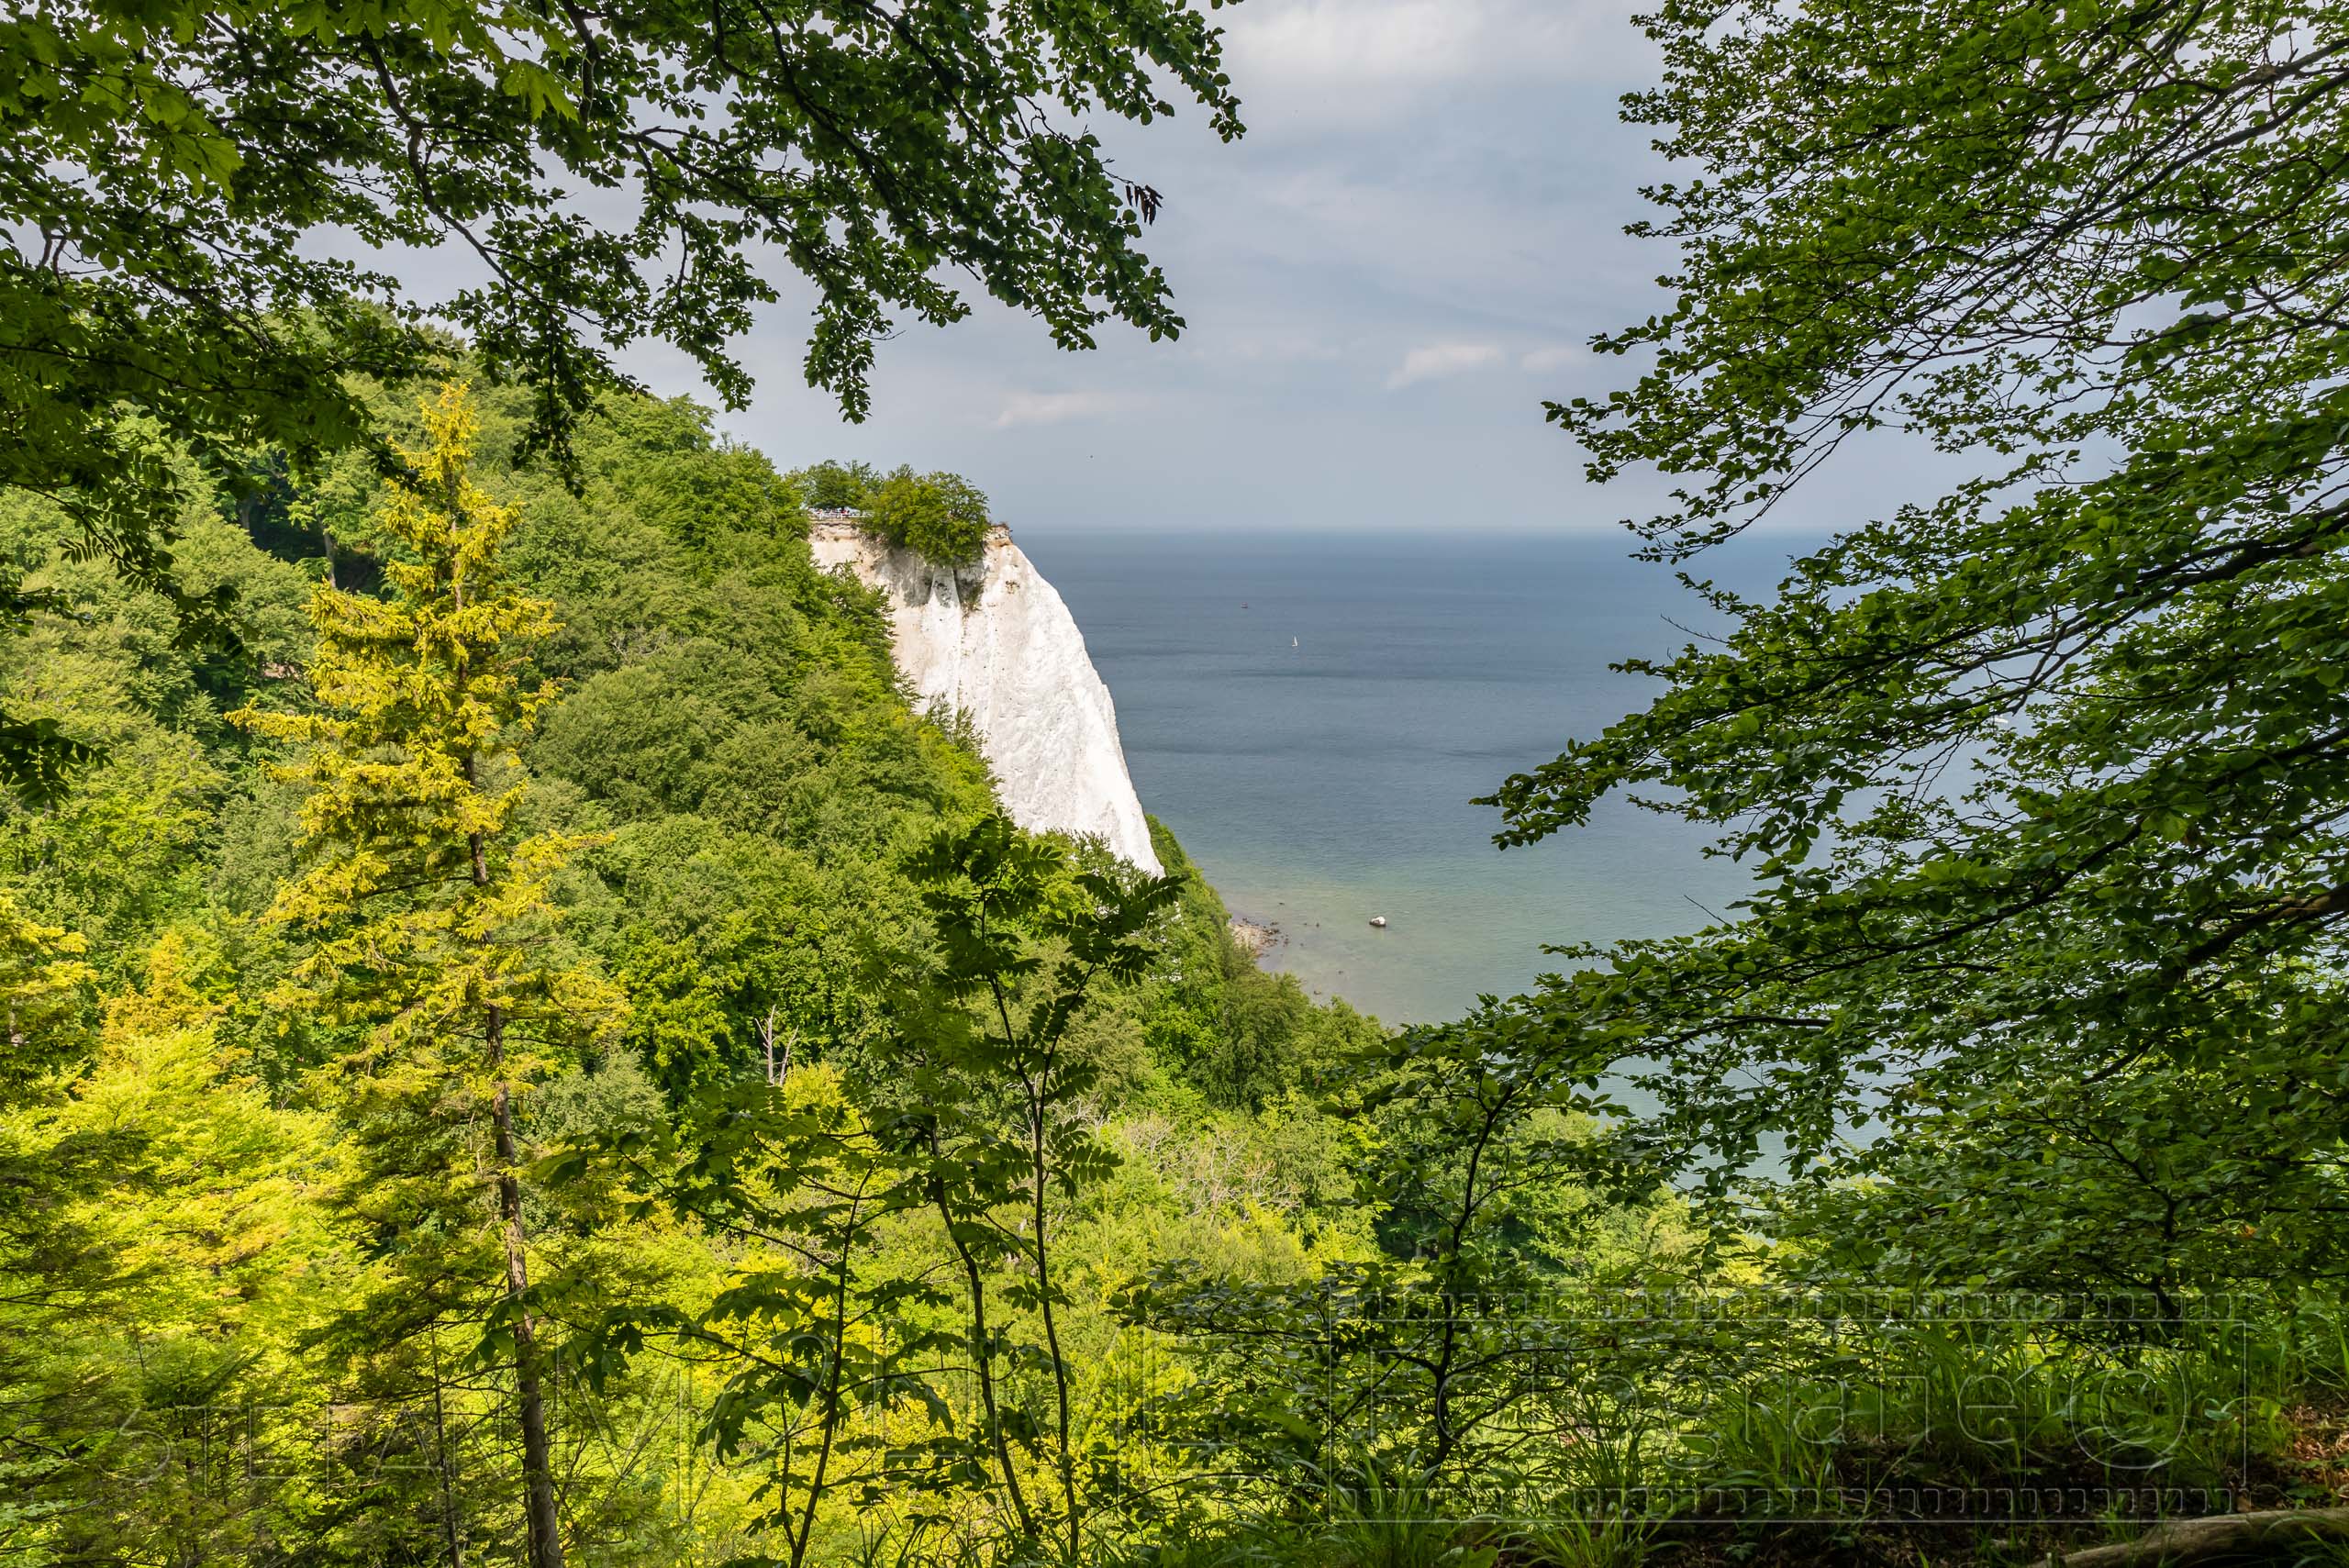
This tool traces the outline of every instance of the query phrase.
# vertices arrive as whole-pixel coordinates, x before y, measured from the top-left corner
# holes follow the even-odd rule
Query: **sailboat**
[[[1294,649],[1299,646],[1297,639],[1294,636],[1292,639],[1292,648]]]

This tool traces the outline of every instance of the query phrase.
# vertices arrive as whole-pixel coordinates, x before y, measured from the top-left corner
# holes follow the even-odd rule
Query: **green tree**
[[[98,975],[83,959],[89,944],[79,933],[28,918],[7,894],[0,891],[0,1009],[5,1011],[7,1060],[0,1069],[0,1082],[19,1082],[71,1062],[80,1036],[86,1031],[89,993]]]
[[[509,754],[551,692],[525,684],[520,657],[552,629],[551,607],[502,588],[495,556],[516,515],[487,501],[467,477],[476,424],[463,388],[450,387],[424,415],[429,447],[406,454],[418,479],[393,487],[376,522],[407,556],[385,563],[393,597],[376,600],[323,587],[311,602],[318,648],[307,675],[321,713],[240,710],[232,717],[262,736],[306,747],[279,774],[306,789],[301,820],[315,858],[280,894],[271,914],[310,942],[295,975],[311,988],[307,1002],[337,1023],[364,1028],[363,1044],[347,1059],[345,1111],[363,1156],[342,1201],[370,1231],[396,1237],[388,1300],[369,1300],[352,1329],[362,1338],[388,1343],[436,1324],[451,1296],[479,1322],[482,1359],[510,1364],[515,1383],[532,1568],[557,1568],[562,1558],[543,1384],[547,1360],[529,1278],[516,1100],[565,1043],[602,1027],[618,1008],[606,984],[548,955],[548,877],[583,839],[514,835],[508,825],[528,787]],[[485,1118],[490,1148],[482,1151],[473,1127]]]
[[[310,1496],[276,1460],[317,1435],[301,1421],[324,1389],[301,1353],[301,1339],[334,1305],[341,1275],[317,1197],[336,1158],[330,1118],[315,1108],[284,1106],[245,1073],[217,1026],[235,999],[201,941],[173,933],[147,953],[143,986],[107,996],[101,1043],[66,1091],[0,1108],[0,1552],[34,1562],[107,1558],[183,1562],[249,1560],[299,1529]]]
[[[1589,1061],[1519,1011],[1489,1006],[1463,1020],[1366,1041],[1332,1103],[1369,1132],[1355,1170],[1354,1206],[1374,1216],[1382,1255],[1335,1259],[1307,1280],[1252,1280],[1185,1258],[1162,1263],[1119,1295],[1117,1308],[1130,1319],[1174,1332],[1207,1369],[1195,1385],[1170,1389],[1149,1414],[1192,1442],[1230,1448],[1242,1494],[1271,1477],[1275,1490],[1303,1501],[1342,1470],[1354,1488],[1402,1486],[1416,1495],[1555,1496],[1573,1421],[1560,1413],[1562,1348],[1547,1351],[1526,1329],[1569,1299],[1556,1267],[1530,1232],[1560,1229],[1543,1201],[1576,1208],[1589,1111],[1605,1106]],[[1639,1250],[1596,1246],[1583,1234],[1565,1237],[1584,1270],[1639,1263]]]
[[[1756,876],[1737,917],[1690,937],[1574,952],[1586,965],[1525,1004],[1548,1030],[1624,1062],[1661,1106],[1627,1148],[1722,1188],[1760,1156],[1898,1176],[1907,1218],[1841,1231],[1870,1266],[2033,1280],[2336,1273],[2349,1257],[2336,1201],[2349,1058],[2342,946],[2349,908],[2349,330],[2348,13],[2332,5],[1780,4],[1669,1],[1651,20],[1667,77],[1629,110],[1700,177],[1655,189],[1664,217],[1639,230],[1678,245],[1674,306],[1598,346],[1653,361],[1628,387],[1551,407],[1604,482],[1644,464],[1677,477],[1672,509],[1641,526],[1654,555],[1682,560],[1792,506],[1798,485],[1850,447],[1963,458],[1976,476],[1841,533],[1798,561],[1772,602],[1709,594],[1734,623],[1725,642],[1631,668],[1667,683],[1654,703],[1498,791],[1510,843],[1572,828],[1617,791],[1711,828]],[[2025,1209],[2059,1244],[2014,1249],[1980,1228]],[[2133,1159],[2160,1146],[2233,1154],[2199,1170]]]
[[[958,565],[975,561],[984,546],[990,522],[986,497],[961,476],[945,472],[918,476],[908,467],[901,467],[872,489],[862,503],[867,526],[885,538],[941,564]]]
[[[807,506],[826,509],[862,507],[881,478],[871,464],[827,460],[797,472],[790,476],[800,491]]]
[[[985,1451],[953,1431],[940,1367],[962,1344],[930,1258],[893,1267],[881,1239],[931,1207],[930,1189],[895,1116],[878,1116],[830,1062],[779,1063],[761,1080],[701,1093],[680,1116],[563,1150],[547,1167],[570,1178],[599,1164],[616,1165],[631,1189],[667,1205],[704,1233],[725,1240],[733,1272],[697,1311],[627,1302],[599,1322],[591,1340],[599,1373],[660,1335],[725,1374],[702,1429],[721,1459],[763,1470],[758,1525],[782,1538],[789,1568],[807,1562],[827,1506],[845,1498],[862,1509],[971,1487],[985,1474]]]
[[[766,1461],[764,1526],[782,1533],[793,1568],[807,1560],[819,1511],[836,1496],[870,1507],[893,1490],[925,1499],[986,1485],[999,1488],[1022,1550],[1052,1540],[1066,1562],[1083,1561],[1086,1509],[1116,1460],[1078,1431],[1063,1225],[1117,1162],[1081,1114],[1098,1073],[1067,1048],[1070,1030],[1102,990],[1141,976],[1174,881],[1080,872],[1063,846],[1022,832],[998,813],[930,835],[907,867],[936,927],[937,962],[898,961],[887,975],[885,1070],[861,1085],[834,1062],[770,1058],[762,1078],[706,1087],[674,1122],[568,1150],[549,1166],[564,1172],[617,1160],[630,1184],[743,1249],[737,1271],[702,1312],[618,1310],[603,1325],[599,1362],[641,1347],[648,1330],[663,1331],[729,1374],[705,1428],[726,1457]],[[880,1240],[920,1215],[936,1227],[911,1262],[884,1259]],[[947,1371],[970,1375],[982,1408],[967,1430],[954,1423]],[[1039,1373],[1046,1390],[1041,1415],[1014,1395],[1012,1370]],[[920,1439],[891,1438],[884,1416],[913,1411]],[[806,1046],[841,1057],[843,1040],[818,1027]],[[1032,1491],[1041,1466],[1057,1499]],[[947,1522],[917,1509],[917,1530]]]
[[[1057,1525],[1067,1563],[1084,1557],[1085,1504],[1100,1456],[1080,1451],[1074,1428],[1070,1356],[1061,1339],[1061,1318],[1071,1303],[1056,1238],[1055,1197],[1064,1203],[1108,1174],[1117,1162],[1078,1114],[1082,1098],[1099,1078],[1097,1067],[1065,1049],[1069,1031],[1101,984],[1134,981],[1150,962],[1149,931],[1177,892],[1174,879],[1073,872],[1065,850],[1024,833],[997,813],[963,830],[940,832],[913,857],[911,872],[938,926],[941,989],[972,1007],[972,1015],[931,1014],[907,1034],[907,1116],[920,1129],[930,1192],[969,1287],[970,1341],[997,1457],[1022,1528],[1032,1533],[1050,1517],[1021,1496],[1008,1440],[1020,1430],[998,1407],[994,1385],[998,1336],[987,1328],[987,1266],[1018,1265],[999,1294],[1009,1306],[1034,1313],[1043,1339],[1040,1359],[1052,1385],[1052,1435],[1041,1443],[1060,1488]]]
[[[83,959],[88,945],[79,933],[28,917],[10,896],[0,893],[0,1002],[6,1013],[6,1060],[0,1067],[0,1401],[10,1414],[0,1427],[0,1473],[11,1500],[0,1506],[0,1548],[15,1548],[64,1507],[45,1490],[72,1467],[58,1435],[78,1429],[77,1411],[91,1407],[89,1379],[58,1374],[50,1347],[60,1328],[117,1299],[126,1268],[102,1229],[82,1205],[117,1184],[138,1162],[138,1136],[87,1132],[77,1138],[44,1134],[61,1072],[87,1062],[94,1041],[95,970]]]

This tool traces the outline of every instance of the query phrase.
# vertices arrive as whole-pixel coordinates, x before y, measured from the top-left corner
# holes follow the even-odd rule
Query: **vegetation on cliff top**
[[[919,474],[905,464],[885,475],[867,464],[826,462],[793,475],[812,507],[858,511],[862,525],[894,544],[909,549],[941,565],[964,565],[975,561],[984,547],[992,520],[986,496],[961,475],[941,471]]]

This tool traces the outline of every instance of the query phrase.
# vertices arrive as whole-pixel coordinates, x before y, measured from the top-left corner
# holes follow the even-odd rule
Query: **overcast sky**
[[[753,404],[723,424],[786,466],[829,455],[954,469],[978,484],[1014,527],[1396,528],[1429,523],[1545,530],[1609,526],[1636,500],[1585,489],[1573,443],[1542,420],[1542,399],[1605,387],[1625,366],[1585,352],[1590,335],[1655,309],[1670,252],[1620,232],[1642,208],[1636,188],[1658,171],[1645,131],[1617,120],[1619,95],[1654,78],[1653,51],[1619,0],[1252,0],[1219,13],[1248,135],[1219,144],[1197,112],[1146,128],[1100,127],[1123,175],[1157,186],[1166,205],[1145,243],[1165,270],[1189,329],[1170,344],[1111,325],[1095,352],[1057,351],[1039,325],[977,297],[974,317],[951,329],[915,328],[881,347],[869,423],[851,427],[800,379],[806,297],[771,310],[742,350],[760,383]],[[628,366],[663,393],[702,391],[681,358],[652,350],[631,355]]]

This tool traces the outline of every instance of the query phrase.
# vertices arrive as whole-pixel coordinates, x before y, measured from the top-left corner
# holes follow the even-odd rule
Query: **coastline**
[[[1566,737],[1596,734],[1645,700],[1645,679],[1609,671],[1610,659],[1664,651],[1677,637],[1662,617],[1690,613],[1669,573],[1652,574],[1612,537],[1297,532],[1273,521],[1217,535],[1212,548],[1189,534],[1020,526],[1020,544],[1065,599],[1115,703],[1122,749],[1136,790],[1231,912],[1284,931],[1261,962],[1388,1024],[1441,1022],[1470,1012],[1480,995],[1524,995],[1561,963],[1543,944],[1677,934],[1702,918],[1687,899],[1711,905],[1744,895],[1741,867],[1701,855],[1707,837],[1685,822],[1609,801],[1586,828],[1502,854],[1491,845],[1497,814],[1472,804],[1512,772],[1557,755]],[[1778,574],[1744,559],[1784,548],[1777,537],[1720,569],[1722,586],[1765,594]],[[1378,912],[1395,922],[1384,932],[1365,925]]]
[[[1261,961],[1272,951],[1286,941],[1286,936],[1278,926],[1271,922],[1253,919],[1235,914],[1229,916],[1227,928],[1235,941],[1254,960]]]

